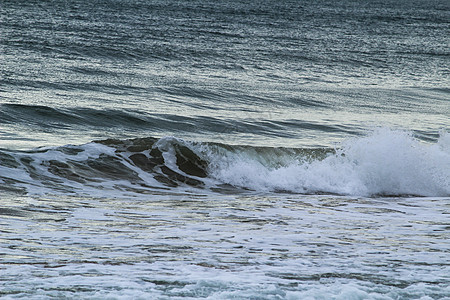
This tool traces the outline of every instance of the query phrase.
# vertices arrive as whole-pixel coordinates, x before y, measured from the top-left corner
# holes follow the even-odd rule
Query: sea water
[[[2,1],[0,9],[0,298],[11,299],[450,299],[450,214],[449,2],[441,0],[382,1],[271,1],[163,1],[140,0]]]

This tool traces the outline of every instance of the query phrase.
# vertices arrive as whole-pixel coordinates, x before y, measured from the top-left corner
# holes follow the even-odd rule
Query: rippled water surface
[[[319,1],[100,0],[0,1],[0,297],[7,299],[280,299],[450,299],[449,237],[450,175],[449,2],[441,0]]]

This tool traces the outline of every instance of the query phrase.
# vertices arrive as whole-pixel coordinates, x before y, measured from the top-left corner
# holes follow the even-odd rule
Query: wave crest
[[[127,194],[139,194],[162,190],[195,189],[205,191],[240,193],[245,191],[333,194],[361,196],[397,195],[450,196],[450,134],[442,132],[437,143],[428,145],[418,141],[408,132],[383,128],[378,128],[366,136],[347,140],[338,149],[306,149],[239,146],[211,143],[190,142],[172,137],[160,138],[142,138],[127,140],[104,140],[78,146],[68,146],[38,149],[33,151],[0,151],[0,190],[17,190],[30,193],[87,193],[101,196],[109,191]]]
[[[443,132],[438,142],[433,145],[426,145],[413,138],[411,134],[403,131],[381,128],[375,130],[367,136],[348,140],[341,145],[340,149],[323,159],[315,159],[311,161],[297,160],[283,166],[272,168],[251,157],[243,155],[229,155],[214,167],[211,175],[232,185],[244,186],[255,190],[276,191],[286,191],[300,193],[330,193],[367,196],[376,195],[410,195],[433,196],[450,196],[450,180],[448,171],[450,167],[449,134]]]

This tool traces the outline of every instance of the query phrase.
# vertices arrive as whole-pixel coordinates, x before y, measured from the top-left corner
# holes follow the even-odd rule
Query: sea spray
[[[229,184],[262,191],[287,191],[297,193],[331,193],[351,195],[403,195],[446,196],[450,194],[450,180],[449,176],[450,164],[450,155],[447,144],[448,134],[442,133],[438,143],[434,145],[429,145],[419,142],[408,132],[386,128],[379,128],[364,137],[353,138],[343,142],[337,153],[330,154],[323,160],[306,161],[302,159],[296,160],[287,165],[274,168],[261,163],[262,160],[242,152],[238,153],[230,152],[223,157],[213,157],[210,172],[214,178]]]
[[[378,128],[365,136],[346,140],[337,149],[321,148],[312,149],[298,148],[280,148],[241,146],[212,143],[191,142],[175,137],[153,138],[142,138],[126,140],[105,140],[78,146],[47,147],[29,151],[12,151],[2,150],[0,185],[5,190],[18,189],[32,194],[65,193],[100,195],[107,193],[136,196],[151,192],[169,189],[180,192],[187,189],[217,192],[224,191],[224,187],[247,192],[279,192],[315,194],[335,194],[357,196],[395,195],[440,196],[450,195],[450,151],[448,133],[444,132],[435,144],[426,144],[418,141],[408,132],[386,128]]]

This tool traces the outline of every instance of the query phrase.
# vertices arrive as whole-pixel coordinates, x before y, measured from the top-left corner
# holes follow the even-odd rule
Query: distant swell
[[[79,146],[66,145],[62,147],[44,148],[31,151],[13,151],[1,150],[0,155],[0,190],[24,193],[55,193],[101,195],[108,192],[126,195],[141,195],[158,191],[176,191],[188,189],[225,193],[256,192],[277,192],[318,194],[339,194],[361,196],[385,195],[450,196],[450,135],[443,132],[437,144],[427,145],[417,141],[408,133],[386,129],[378,129],[367,136],[346,141],[339,149],[304,149],[237,146],[209,143],[194,143],[171,137],[161,138],[142,138],[126,140],[103,140]]]
[[[223,118],[218,115],[209,116],[185,114],[185,115],[153,112],[149,113],[131,109],[99,109],[86,107],[82,108],[59,108],[40,105],[30,105],[6,103],[0,105],[0,124],[17,125],[35,130],[62,129],[75,129],[74,132],[83,131],[110,130],[116,128],[129,130],[135,132],[169,133],[206,133],[210,134],[237,133],[245,132],[254,135],[261,136],[295,138],[298,130],[317,130],[323,132],[342,132],[348,134],[353,134],[357,131],[351,127],[334,124],[320,124],[319,122],[293,119],[279,120],[266,120],[238,118]]]
[[[50,126],[57,123],[71,125],[110,126],[113,119],[116,126],[125,125],[129,126],[150,124],[152,120],[148,116],[142,117],[138,113],[115,110],[99,110],[88,108],[80,108],[68,110],[64,109],[53,108],[46,106],[13,104],[2,104],[0,112],[0,122],[9,123],[18,123],[23,122],[40,126]]]

